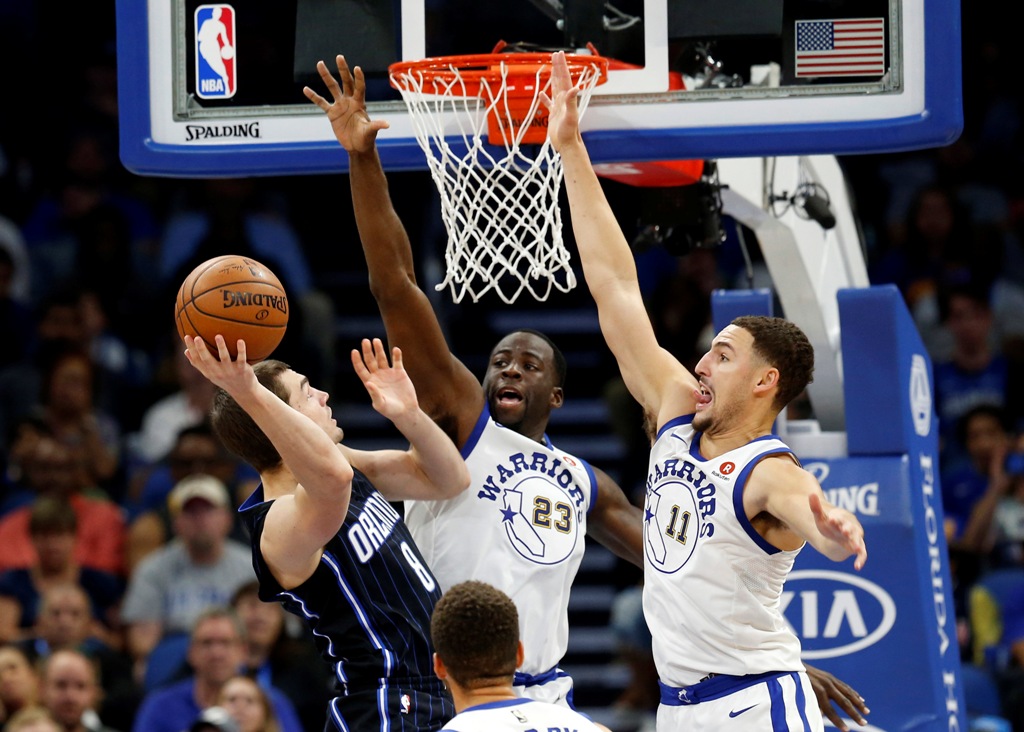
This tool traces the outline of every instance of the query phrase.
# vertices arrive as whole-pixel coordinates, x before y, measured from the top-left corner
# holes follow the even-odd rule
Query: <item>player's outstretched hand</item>
[[[855,555],[854,569],[860,570],[865,564],[867,557],[867,552],[862,525],[852,513],[836,507],[826,510],[818,493],[812,493],[809,497],[809,503],[819,532],[825,537],[846,548],[850,553]]]
[[[354,348],[351,353],[353,367],[370,395],[374,409],[393,422],[418,408],[417,398],[412,382],[404,368],[401,350],[395,346],[392,351],[392,364],[388,362],[387,352],[379,337],[372,340],[362,339],[362,352]]]
[[[349,152],[367,152],[372,149],[379,131],[390,126],[385,120],[371,120],[366,110],[365,93],[365,79],[361,67],[355,67],[354,72],[350,71],[344,56],[338,55],[336,60],[341,86],[321,60],[317,64],[317,69],[333,98],[332,104],[310,88],[305,86],[303,90],[306,97],[326,113],[339,143]]]
[[[867,725],[865,717],[870,711],[866,705],[865,700],[852,687],[826,671],[805,664],[805,669],[823,715],[827,718],[839,729],[845,731],[849,729],[845,722],[833,705],[833,701],[848,716],[860,725]]]
[[[185,354],[189,362],[209,380],[233,396],[237,396],[240,392],[258,383],[254,371],[247,361],[245,342],[241,339],[237,341],[237,358],[232,360],[223,336],[215,335],[216,356],[202,338],[184,335],[186,349]]]
[[[578,140],[582,140],[579,130],[579,116],[577,103],[578,89],[573,83],[564,51],[559,51],[552,54],[551,96],[541,93],[541,101],[549,109],[548,136],[555,150],[561,152],[564,146]]]

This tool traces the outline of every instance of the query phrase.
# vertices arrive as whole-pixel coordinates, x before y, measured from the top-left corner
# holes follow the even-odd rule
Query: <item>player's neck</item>
[[[702,433],[700,443],[700,454],[706,459],[712,459],[743,446],[756,439],[767,435],[772,434],[774,419],[766,422],[761,422],[731,427],[721,430],[714,430],[710,433]]]
[[[495,685],[466,689],[460,687],[449,680],[448,684],[457,712],[461,712],[469,708],[500,701],[505,701],[519,698],[510,683],[499,683]]]
[[[294,493],[298,485],[297,481],[292,472],[284,465],[277,468],[263,471],[259,474],[263,486],[264,500],[272,500]]]

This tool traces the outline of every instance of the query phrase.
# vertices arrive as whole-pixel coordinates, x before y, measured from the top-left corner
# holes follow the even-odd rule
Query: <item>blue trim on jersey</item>
[[[485,405],[473,428],[472,432],[466,442],[460,450],[461,456],[465,459],[469,457],[479,440],[487,423],[491,418],[488,405]]]
[[[580,459],[581,462],[590,480],[591,486],[591,498],[586,512],[588,516],[596,505],[598,498],[598,490],[597,479],[592,466],[587,461]]]
[[[757,532],[746,515],[743,505],[743,493],[751,470],[764,459],[773,455],[786,454],[793,455],[792,451],[788,448],[777,448],[758,455],[748,462],[736,479],[733,494],[733,506],[736,517],[740,525],[752,540],[763,550],[770,555],[783,551],[770,543]]]
[[[330,701],[329,707],[331,712],[331,717],[335,724],[341,732],[349,732],[349,728],[337,707],[340,699],[336,697]]]
[[[336,578],[339,586],[353,610],[360,625],[364,630],[374,646],[381,651],[384,662],[384,676],[389,677],[394,669],[395,660],[393,654],[382,642],[377,633],[371,625],[369,616],[365,610],[359,603],[358,599],[350,586],[345,580],[341,572],[338,560],[325,550],[321,559],[332,571]]]
[[[789,732],[786,716],[786,705],[783,696],[782,688],[777,677],[767,681],[770,704],[770,717],[772,728],[772,732]]]
[[[463,714],[472,711],[498,709],[534,703],[537,702],[528,698],[518,697],[514,699],[502,700],[485,703],[469,707],[463,710]]]
[[[548,670],[535,675],[528,674],[516,671],[514,675],[513,686],[531,687],[545,684],[560,678],[568,677],[570,675],[556,666]]]
[[[661,437],[663,433],[667,430],[680,425],[692,423],[695,414],[690,414],[674,418],[670,420],[658,430],[655,440]]]
[[[685,687],[670,687],[659,680],[660,696],[661,703],[667,706],[685,706],[715,700],[766,681],[788,674],[790,672],[767,672],[759,674],[738,676],[720,674],[698,683]]]
[[[262,482],[261,481],[250,495],[237,510],[238,513],[242,513],[260,504],[265,502]]]

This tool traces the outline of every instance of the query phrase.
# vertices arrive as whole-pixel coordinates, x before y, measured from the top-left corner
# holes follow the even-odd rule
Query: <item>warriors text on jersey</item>
[[[549,732],[553,730],[560,732],[597,732],[598,728],[590,720],[578,713],[561,706],[525,699],[517,699],[486,703],[466,709],[445,725],[443,732]]]
[[[791,450],[778,439],[768,435],[708,461],[699,452],[700,434],[691,427],[692,415],[670,421],[660,430],[651,452],[644,513],[645,582],[643,611],[652,632],[655,661],[662,682],[679,687],[693,684],[711,673],[741,676],[772,671],[802,671],[799,641],[787,625],[780,610],[782,587],[799,551],[783,551],[772,546],[758,534],[744,512],[742,493],[750,472],[760,460],[772,455],[788,455],[779,459],[793,459]]]
[[[443,590],[465,580],[485,581],[508,594],[517,606],[526,657],[520,672],[535,675],[551,670],[564,656],[568,639],[567,609],[570,587],[582,560],[587,515],[596,494],[596,478],[586,462],[558,450],[547,440],[542,444],[496,423],[485,408],[462,452],[471,474],[471,486],[457,497],[442,501],[419,501],[406,503],[406,523]]]
[[[431,645],[429,641],[430,615],[442,592],[399,515],[358,469],[352,481],[349,510],[336,536],[325,545],[322,557],[313,575],[297,587],[285,591],[272,576],[259,548],[265,519],[273,501],[264,501],[262,485],[239,509],[251,533],[254,566],[259,580],[261,600],[281,602],[287,610],[304,618],[311,629],[320,652],[333,669],[340,696],[332,701],[331,715],[339,729],[349,729],[351,716],[340,702],[351,695],[369,695],[382,719],[410,713],[406,689],[424,691],[425,695],[415,694],[418,708],[410,711],[422,716],[424,729],[436,729],[455,711],[433,673]]]

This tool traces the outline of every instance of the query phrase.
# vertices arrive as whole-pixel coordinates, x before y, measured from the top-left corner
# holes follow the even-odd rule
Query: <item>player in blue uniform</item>
[[[243,341],[239,341],[237,360],[231,359],[222,335],[216,336],[217,359],[201,339],[186,338],[188,360],[219,388],[211,414],[213,427],[225,446],[259,470],[262,484],[240,509],[251,532],[254,562],[262,600],[276,600],[305,619],[334,674],[338,695],[330,702],[326,730],[438,730],[453,714],[452,702],[433,674],[428,620],[441,591],[390,500],[454,496],[466,488],[469,478],[465,464],[447,437],[418,407],[415,391],[404,370],[400,350],[394,349],[392,365],[380,340],[363,341],[362,352],[352,350],[353,365],[372,398],[374,408],[393,422],[410,443],[410,450],[355,451],[341,444],[343,432],[331,415],[326,393],[311,386],[305,377],[274,359],[248,365]]]
[[[502,484],[503,469],[515,471],[527,464],[552,466],[559,453],[546,434],[550,414],[563,403],[564,358],[550,340],[534,331],[520,330],[507,335],[493,348],[483,383],[450,351],[429,299],[416,283],[412,250],[407,233],[393,208],[374,140],[387,121],[370,119],[366,112],[363,74],[357,66],[352,73],[342,56],[336,57],[340,85],[321,61],[317,68],[333,100],[329,102],[308,87],[305,95],[325,112],[341,145],[348,151],[353,204],[370,275],[371,290],[378,303],[390,342],[410,354],[410,372],[423,408],[459,446],[470,463],[473,487],[455,500],[407,503],[407,518],[433,570],[445,588],[473,578],[493,583],[517,603],[526,656],[516,676],[516,690],[532,698],[566,703],[572,682],[556,665],[567,648],[567,593],[578,566],[578,553],[559,563],[530,562],[524,555],[558,550],[539,526],[534,537],[516,529],[516,519],[503,522],[501,509],[508,509],[508,490],[488,513],[472,503],[486,505],[488,494],[500,493],[488,486]],[[642,517],[607,473],[593,467],[584,516],[561,539],[584,531],[616,554],[640,566],[643,560]],[[840,729],[846,726],[829,701],[835,701],[848,715],[863,723],[864,704],[855,690],[823,671],[807,668],[821,709]],[[526,463],[499,459],[500,449],[519,441],[516,454],[530,456]],[[454,551],[452,537],[457,541],[469,536],[479,550],[470,556]],[[559,601],[537,602],[534,596],[543,592]],[[548,505],[538,492],[538,505]]]

